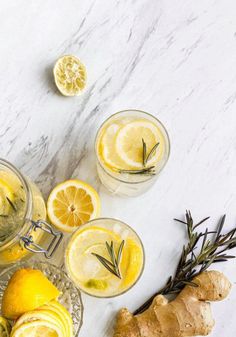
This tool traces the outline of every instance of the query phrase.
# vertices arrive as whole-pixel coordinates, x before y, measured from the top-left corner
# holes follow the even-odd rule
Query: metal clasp
[[[24,244],[24,248],[34,253],[43,253],[47,259],[50,259],[58,247],[63,237],[63,233],[60,232],[53,229],[51,225],[50,225],[46,222],[42,220],[35,222],[31,220],[31,225],[25,236],[20,237],[20,239],[23,243]],[[52,239],[49,244],[47,248],[43,248],[43,247],[35,243],[33,239],[33,236],[31,235],[32,231],[38,231],[36,230],[41,230],[51,235]]]

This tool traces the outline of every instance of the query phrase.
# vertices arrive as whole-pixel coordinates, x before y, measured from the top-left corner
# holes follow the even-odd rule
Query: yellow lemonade
[[[25,249],[23,243],[18,239],[14,239],[21,230],[24,225],[26,220],[25,217],[27,212],[28,204],[26,191],[17,175],[8,170],[0,170],[0,265],[2,265],[15,262],[19,260],[29,253],[29,251]],[[41,193],[35,184],[30,182],[28,185],[31,190],[32,198],[32,214],[31,219],[35,221],[40,220],[46,220],[46,207]],[[40,231],[33,231],[31,234],[34,242],[38,243],[40,240],[42,235]]]
[[[137,234],[128,226],[119,220],[106,218],[100,218],[89,222],[77,230],[71,238],[65,253],[65,262],[68,274],[78,287],[83,291],[93,296],[102,297],[111,297],[119,295],[125,292],[134,285],[142,274],[144,263],[144,253],[143,246]]]
[[[135,110],[126,110],[113,115],[106,121],[103,124],[98,132],[96,140],[95,148],[97,156],[97,166],[98,174],[102,183],[113,193],[125,196],[135,196],[144,192],[153,185],[156,178],[168,160],[170,147],[168,134],[161,122],[151,115],[141,111]]]

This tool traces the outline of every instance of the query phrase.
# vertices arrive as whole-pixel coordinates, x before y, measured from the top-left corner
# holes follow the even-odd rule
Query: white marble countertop
[[[78,177],[92,184],[100,192],[102,203],[102,215],[116,217],[133,226],[142,237],[146,250],[147,260],[143,277],[135,287],[124,296],[103,301],[84,295],[85,315],[80,337],[110,337],[115,313],[120,307],[127,306],[131,310],[137,308],[149,295],[162,286],[175,267],[185,239],[185,229],[171,219],[183,216],[186,208],[191,209],[194,216],[199,219],[208,215],[213,216],[208,225],[211,229],[222,214],[227,213],[227,229],[236,224],[236,93],[236,25],[235,20],[236,0],[169,0],[163,1],[143,0],[67,0],[34,1],[22,0],[18,1],[2,1],[0,9],[0,44],[1,48],[0,77],[0,155],[15,164],[26,174],[37,182],[46,196],[54,184],[70,177]],[[155,115],[167,126],[171,140],[171,156],[169,162],[153,189],[141,197],[128,200],[109,195],[100,184],[96,174],[93,148],[94,136],[101,122],[112,113],[127,108],[142,109]],[[66,53],[78,55],[84,62],[88,71],[88,84],[86,92],[81,97],[67,98],[60,96],[53,83],[52,66],[57,58]],[[212,337],[234,337],[236,330],[235,309],[236,287],[232,288],[230,297],[223,302],[212,305],[216,323]],[[217,265],[216,268],[225,272],[232,282],[236,283],[236,266],[233,262]]]

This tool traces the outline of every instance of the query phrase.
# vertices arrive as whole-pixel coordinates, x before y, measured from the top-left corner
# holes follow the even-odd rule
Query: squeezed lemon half
[[[88,221],[93,219],[99,216],[100,212],[100,199],[98,194],[93,187],[82,181],[75,179],[64,182],[55,187],[52,191],[49,197],[47,205],[47,209],[49,218],[53,225],[62,230],[66,232],[72,232],[81,225]]]
[[[85,87],[87,78],[86,69],[82,62],[76,57],[72,55],[65,55],[57,60],[53,70],[55,82],[57,87],[63,96],[77,96],[82,92]]]

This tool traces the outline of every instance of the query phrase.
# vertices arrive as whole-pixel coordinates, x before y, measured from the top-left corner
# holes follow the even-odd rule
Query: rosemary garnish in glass
[[[155,166],[146,167],[146,164],[147,166],[149,160],[153,157],[156,151],[156,150],[160,143],[159,142],[155,144],[148,154],[147,153],[147,145],[144,139],[142,138],[143,153],[142,158],[142,162],[143,168],[139,169],[126,170],[124,169],[118,169],[118,172],[121,173],[135,174],[150,175],[155,175]]]
[[[121,279],[122,278],[119,267],[120,262],[124,245],[125,241],[123,240],[120,245],[118,251],[117,256],[116,256],[114,248],[114,244],[112,240],[110,244],[107,242],[106,241],[106,246],[110,259],[110,261],[104,257],[96,253],[92,253],[106,269],[114,275]]]
[[[235,258],[235,256],[227,254],[226,252],[236,247],[236,227],[224,234],[221,233],[224,225],[226,216],[224,215],[220,221],[217,230],[213,231],[209,231],[207,227],[205,231],[198,232],[196,229],[210,217],[208,217],[195,224],[192,218],[190,211],[186,211],[185,217],[185,221],[174,219],[177,221],[187,226],[188,242],[183,248],[182,252],[175,274],[169,278],[165,286],[150,298],[138,309],[133,314],[139,314],[146,310],[151,304],[154,298],[159,294],[165,295],[172,294],[177,294],[188,284],[196,286],[192,281],[194,277],[207,270],[213,263],[222,262]],[[199,244],[199,249],[197,249],[197,244]]]

